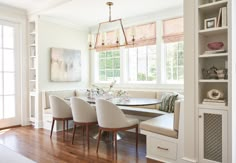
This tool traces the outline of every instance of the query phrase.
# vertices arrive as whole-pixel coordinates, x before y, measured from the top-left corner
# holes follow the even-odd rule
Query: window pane
[[[100,59],[99,62],[99,68],[101,69],[105,69],[106,65],[106,60],[104,59]]]
[[[105,71],[99,71],[99,80],[101,81],[105,81],[106,80],[105,75]]]
[[[14,54],[14,51],[12,50],[4,50],[4,54],[3,56],[4,60],[3,64],[4,62],[4,66],[3,70],[6,71],[14,72],[15,70]]]
[[[156,54],[154,55],[149,55],[148,62],[148,80],[151,81],[155,80],[156,78],[157,73],[156,60]]]
[[[112,57],[112,53],[113,52],[110,51],[106,52],[106,57]]]
[[[15,73],[4,73],[3,78],[4,76],[4,95],[11,95],[15,94]]]
[[[135,48],[130,48],[128,52],[129,60],[128,66],[129,75],[128,79],[131,81],[154,81],[156,80],[157,72],[157,63],[156,59],[157,59],[156,49],[156,45],[152,45],[154,46],[146,46]]]
[[[111,58],[107,59],[106,60],[106,69],[112,69],[113,65],[113,59]]]
[[[10,118],[15,117],[15,97],[13,96],[4,96],[4,118]]]
[[[119,69],[120,67],[120,59],[118,58],[114,58],[114,68],[118,69],[117,68]]]
[[[183,68],[184,64],[183,47],[183,42],[177,42],[173,43],[169,43],[165,44],[166,58],[166,80],[173,81],[183,82],[184,75]]]
[[[120,78],[120,52],[117,50],[113,51],[100,52],[98,55],[99,61],[99,67],[98,69],[99,73],[99,77],[98,77],[100,81],[108,81],[119,80]]]
[[[13,49],[14,47],[14,28],[9,26],[3,26],[3,47],[5,48],[9,48]]]
[[[146,54],[144,53],[139,53],[138,56],[138,80],[146,80],[147,76],[147,61]]]
[[[132,81],[136,81],[137,79],[137,65],[138,67],[137,63],[138,65],[137,60],[137,52],[136,50],[138,49],[134,48],[130,48],[128,52],[129,54],[128,53],[129,59],[128,58],[129,62],[129,70],[128,68],[129,75],[129,80]]]

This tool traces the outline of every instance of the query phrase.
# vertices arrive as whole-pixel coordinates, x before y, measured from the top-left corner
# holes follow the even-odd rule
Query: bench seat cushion
[[[140,129],[163,135],[170,137],[177,138],[178,136],[178,132],[176,130],[175,131],[173,126],[174,118],[174,114],[170,113],[172,114],[166,114],[155,118],[149,119],[151,120],[144,121],[140,123]]]

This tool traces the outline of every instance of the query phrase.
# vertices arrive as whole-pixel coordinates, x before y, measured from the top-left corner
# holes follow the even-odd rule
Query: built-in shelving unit
[[[228,151],[227,142],[228,132],[227,128],[228,122],[227,118],[229,109],[229,90],[230,84],[228,70],[229,64],[228,62],[230,54],[229,39],[228,15],[228,0],[197,0],[196,17],[197,22],[196,37],[196,78],[196,107],[198,115],[197,123],[198,125],[198,140],[199,162],[210,163],[216,163],[220,162],[227,163],[227,149]],[[222,42],[224,46],[220,49],[210,49],[208,44],[213,42]]]
[[[37,90],[38,92],[37,80],[38,76],[36,75],[38,74],[37,69],[37,34],[36,30],[37,26],[36,21],[29,21],[29,32],[28,30],[29,36],[28,34],[29,42],[29,117],[30,121],[33,125],[35,122],[36,110],[38,106],[37,105]]]

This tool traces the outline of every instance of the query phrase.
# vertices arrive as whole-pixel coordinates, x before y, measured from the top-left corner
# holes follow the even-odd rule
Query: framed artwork
[[[80,50],[76,50],[59,48],[51,48],[51,81],[60,82],[70,82],[81,81],[81,52]]]
[[[213,18],[205,19],[204,23],[205,29],[214,28],[216,27],[216,21],[217,21],[216,17]]]

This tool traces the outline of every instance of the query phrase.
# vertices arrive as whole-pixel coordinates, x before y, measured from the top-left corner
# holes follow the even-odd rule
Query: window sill
[[[180,92],[184,92],[184,84],[164,84],[148,83],[117,83],[114,85],[114,89],[127,89],[134,90],[132,89],[141,90],[154,90],[152,91],[159,90],[167,90]],[[111,82],[96,82],[98,83],[94,83],[91,85],[95,85],[101,87],[108,88]]]

